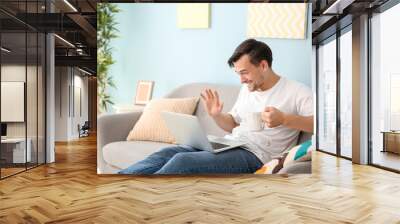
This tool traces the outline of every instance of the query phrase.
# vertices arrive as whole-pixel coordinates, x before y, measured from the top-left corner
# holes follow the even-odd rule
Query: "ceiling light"
[[[79,48],[77,48],[76,51],[78,54],[79,55],[83,55],[84,54],[83,49]]]
[[[322,14],[326,14],[331,13],[332,10],[335,9],[336,9],[337,5],[340,1],[341,0],[336,0],[334,3],[325,10],[324,11]]]
[[[75,48],[75,45],[74,45],[65,39],[60,36],[56,34],[53,35],[68,45],[74,48]]]
[[[87,71],[84,70],[78,67],[78,71],[79,70],[82,72],[91,76],[92,74]]]
[[[1,51],[3,51],[7,53],[10,53],[12,51],[6,48],[2,47],[1,46]]]
[[[325,10],[324,11],[322,14],[342,14],[344,9],[353,3],[356,0],[337,0]]]
[[[78,12],[78,10],[69,2],[67,1],[69,0],[64,0],[64,1],[73,11]]]

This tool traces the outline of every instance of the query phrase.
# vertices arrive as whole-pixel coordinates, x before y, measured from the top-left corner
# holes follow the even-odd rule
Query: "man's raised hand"
[[[210,89],[206,89],[201,93],[201,97],[204,105],[206,109],[208,114],[212,117],[215,117],[221,114],[223,108],[223,104],[224,103],[220,102],[219,96],[217,91],[214,91]]]

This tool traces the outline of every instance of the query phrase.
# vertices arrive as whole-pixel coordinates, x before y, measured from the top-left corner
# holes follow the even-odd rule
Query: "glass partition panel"
[[[372,162],[373,164],[400,171],[400,102],[399,98],[400,92],[400,64],[398,60],[398,54],[400,51],[400,46],[398,42],[400,38],[400,33],[393,27],[398,27],[398,21],[400,21],[400,4],[398,4],[380,14],[375,14],[371,19],[372,39],[372,52],[371,97],[371,113],[370,118],[371,122],[372,152]]]
[[[40,18],[32,15],[36,13],[44,13],[46,9],[45,6],[45,0],[36,0],[34,1],[0,1],[0,47],[0,76],[1,86],[0,111],[1,133],[2,137],[0,147],[0,178],[4,178],[41,164],[45,163],[45,115],[45,95],[46,91],[45,78],[46,52],[45,47],[46,43],[45,34],[16,18],[25,18],[26,13],[31,13],[31,20]]]
[[[46,89],[45,80],[45,62],[46,58],[45,45],[46,44],[45,35],[39,32],[38,39],[38,75],[37,79],[38,83],[38,121],[38,134],[37,138],[38,144],[38,155],[37,160],[39,165],[45,163],[45,106],[45,92],[46,94],[45,87]]]
[[[2,178],[22,171],[26,169],[26,162],[30,160],[31,151],[29,149],[26,138],[26,86],[27,65],[26,67],[27,54],[26,41],[26,32],[18,33],[1,33],[1,43],[2,49],[8,50],[1,50],[1,108],[1,121],[3,125],[3,131],[1,143]]]
[[[27,149],[30,151],[27,165],[28,168],[33,167],[37,165],[38,149],[37,133],[38,131],[38,101],[37,103],[38,95],[38,86],[37,88],[38,80],[38,65],[37,67],[38,59],[38,51],[37,47],[38,43],[38,37],[36,32],[28,32],[27,35],[27,73],[27,92],[26,96],[27,108],[27,145],[28,145]]]
[[[319,46],[318,51],[318,114],[318,145],[319,149],[328,152],[332,153],[336,153],[336,83],[336,39],[329,42]]]
[[[352,157],[352,34],[351,30],[341,35],[340,40],[340,128],[340,144],[341,155],[350,158]]]

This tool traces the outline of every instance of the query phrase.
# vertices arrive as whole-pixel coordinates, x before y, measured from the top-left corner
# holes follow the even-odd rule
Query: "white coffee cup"
[[[264,129],[264,123],[262,120],[261,116],[261,112],[249,112],[246,118],[246,125],[248,130],[251,131],[260,131]]]

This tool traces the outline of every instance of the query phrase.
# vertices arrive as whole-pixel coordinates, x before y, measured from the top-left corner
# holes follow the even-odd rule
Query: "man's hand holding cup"
[[[283,112],[276,108],[271,106],[267,106],[261,114],[261,117],[266,126],[266,127],[273,128],[284,124],[285,122],[285,115]]]

